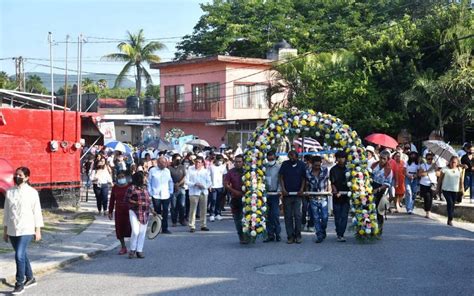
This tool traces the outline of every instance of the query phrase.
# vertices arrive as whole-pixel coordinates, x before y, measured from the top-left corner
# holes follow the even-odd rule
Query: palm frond
[[[112,61],[128,61],[130,60],[130,56],[126,54],[122,53],[112,53],[114,54],[109,54],[102,57],[101,56],[101,60]]]
[[[147,85],[149,85],[153,83],[152,78],[148,71],[145,68],[145,67],[140,68],[142,69],[142,73],[146,81]]]
[[[118,87],[122,82],[126,75],[130,70],[133,65],[134,65],[132,61],[129,61],[124,67],[118,75],[115,81],[114,87]]]

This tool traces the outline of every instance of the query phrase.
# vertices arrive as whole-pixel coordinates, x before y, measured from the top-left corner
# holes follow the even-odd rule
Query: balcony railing
[[[225,101],[218,101],[214,102],[207,102],[206,108],[196,108],[199,109],[206,109],[202,111],[196,109],[192,102],[188,102],[174,103],[165,102],[160,104],[160,114],[162,119],[169,119],[183,121],[206,121],[225,118]]]

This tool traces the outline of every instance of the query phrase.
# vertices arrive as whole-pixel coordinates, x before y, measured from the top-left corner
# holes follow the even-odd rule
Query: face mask
[[[188,168],[190,164],[188,163],[190,162],[184,162],[184,166],[187,168]]]
[[[222,165],[222,161],[217,161],[216,165],[218,166]]]
[[[272,161],[268,161],[268,165],[272,166],[275,165],[276,161],[274,160]]]
[[[24,178],[19,177],[15,176],[14,179],[14,181],[16,185],[20,185],[24,182]]]
[[[127,183],[127,182],[126,178],[119,178],[118,180],[117,178],[117,182],[119,185],[123,185]]]
[[[290,160],[291,165],[292,164],[296,164],[297,162],[297,160],[291,159]]]

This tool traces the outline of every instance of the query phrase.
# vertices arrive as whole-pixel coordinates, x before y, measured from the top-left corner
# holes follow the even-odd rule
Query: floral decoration
[[[183,130],[179,128],[173,128],[166,132],[165,136],[165,140],[169,142],[171,142],[172,138],[179,138],[185,136],[185,134]]]
[[[266,201],[265,174],[264,160],[266,153],[278,144],[283,137],[310,136],[324,139],[325,146],[344,150],[347,154],[347,170],[346,174],[350,190],[348,194],[351,199],[351,211],[353,215],[352,224],[356,232],[356,237],[362,239],[369,239],[377,237],[380,231],[377,222],[375,201],[372,191],[370,172],[367,163],[366,151],[357,133],[339,119],[329,114],[309,110],[303,111],[294,109],[278,111],[271,115],[269,119],[253,133],[251,139],[247,143],[247,147],[244,153],[243,195],[243,231],[253,242],[258,237],[266,236],[266,221],[265,216],[267,209]]]

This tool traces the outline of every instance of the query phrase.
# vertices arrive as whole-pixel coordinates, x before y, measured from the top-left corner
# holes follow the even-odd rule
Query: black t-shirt
[[[335,165],[330,171],[330,178],[331,184],[335,186],[338,192],[343,191],[350,191],[347,185],[346,170],[347,172],[345,165],[344,167],[338,166],[340,165]],[[334,197],[333,200],[334,203],[348,203],[350,198],[346,195],[342,195],[338,198]]]
[[[291,164],[289,160],[283,162],[279,171],[279,175],[282,175],[284,180],[284,185],[287,192],[297,192],[301,189],[302,183],[305,178],[306,174],[306,165],[301,161],[297,161],[296,164]]]
[[[466,170],[466,174],[472,174],[472,168],[474,165],[474,157],[471,158],[473,159],[469,159],[468,154],[465,154],[461,159],[461,164],[469,166],[468,167]]]

